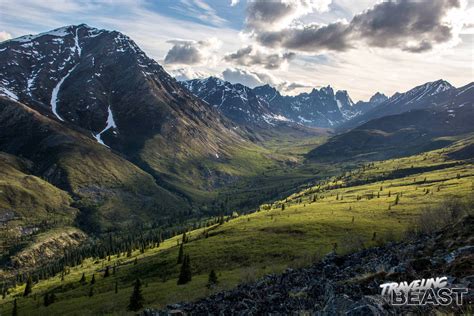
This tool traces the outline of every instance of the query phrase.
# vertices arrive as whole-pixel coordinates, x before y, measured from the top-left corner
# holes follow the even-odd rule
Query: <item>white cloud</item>
[[[270,84],[275,85],[276,79],[271,76],[270,74],[251,71],[245,69],[239,68],[228,68],[222,71],[223,79],[232,83],[240,83],[244,85],[252,88],[258,86],[266,84]]]
[[[0,31],[0,42],[11,39],[12,38],[11,34],[5,31]]]
[[[176,6],[172,7],[177,11],[178,11],[184,15],[194,18],[197,18],[206,23],[209,23],[218,26],[223,26],[227,21],[219,16],[216,11],[203,0],[180,0],[180,4],[184,7],[183,8]]]
[[[184,68],[170,69],[166,68],[167,70],[176,80],[181,81],[189,80],[194,79],[200,79],[209,77],[214,74],[204,71],[196,71],[193,66],[193,68],[189,67],[182,67]]]

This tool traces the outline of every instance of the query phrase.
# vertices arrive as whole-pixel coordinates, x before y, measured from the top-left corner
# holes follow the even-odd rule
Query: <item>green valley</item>
[[[33,286],[33,294],[23,299],[24,282],[9,290],[2,304],[2,314],[8,314],[11,309],[13,298],[17,297],[19,310],[27,314],[34,310],[39,315],[66,313],[74,315],[101,314],[124,314],[134,279],[138,277],[142,280],[145,305],[149,307],[163,307],[174,302],[191,300],[208,295],[210,292],[233,287],[239,283],[251,281],[265,274],[282,271],[286,268],[303,266],[321,258],[331,250],[341,254],[403,238],[411,230],[416,230],[420,223],[418,219],[423,210],[432,205],[444,205],[449,209],[449,201],[470,199],[474,194],[474,167],[471,160],[456,159],[457,154],[474,144],[474,136],[467,136],[457,140],[449,147],[409,157],[361,164],[358,168],[329,177],[284,198],[261,206],[257,212],[241,215],[236,214],[218,222],[185,233],[184,253],[190,255],[192,271],[192,281],[184,285],[176,285],[180,266],[177,262],[178,250],[184,238],[181,234],[163,241],[159,246],[133,251],[130,256],[113,254],[108,258],[87,258],[78,266],[65,268],[65,273],[40,281]],[[208,273],[213,269],[217,272],[219,287],[209,290],[206,286]],[[47,292],[56,294],[56,302],[45,308],[42,304],[42,295]],[[107,266],[116,267],[110,277],[102,277]],[[79,281],[84,272],[88,283],[82,286]],[[96,281],[94,285],[88,284],[93,274]],[[119,290],[115,294],[116,283]],[[89,296],[92,287],[93,295]]]

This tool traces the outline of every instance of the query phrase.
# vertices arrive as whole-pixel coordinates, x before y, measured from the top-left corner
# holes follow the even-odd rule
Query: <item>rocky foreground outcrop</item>
[[[182,314],[199,315],[289,315],[299,314],[342,315],[386,315],[411,313],[424,314],[436,311],[460,314],[468,314],[473,311],[474,296],[472,289],[474,282],[474,216],[467,216],[460,221],[436,233],[413,237],[411,241],[388,244],[382,247],[366,249],[349,255],[341,256],[329,254],[321,261],[308,268],[289,269],[280,275],[269,275],[254,283],[240,285],[235,289],[218,293],[192,303],[183,303],[171,305],[164,311],[145,309],[144,315]],[[382,297],[380,285],[389,282],[410,281],[435,277],[448,276],[448,287],[468,288],[468,293],[464,297],[463,306],[452,305],[447,307],[425,306],[407,306],[395,307]]]

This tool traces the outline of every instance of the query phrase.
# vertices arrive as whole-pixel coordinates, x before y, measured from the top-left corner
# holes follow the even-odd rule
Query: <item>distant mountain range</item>
[[[302,124],[311,127],[319,127],[334,128],[345,122],[370,110],[387,99],[383,94],[377,93],[367,102],[359,102],[354,104],[346,91],[335,91],[329,86],[319,90],[314,89],[309,93],[304,93],[294,96],[282,96],[279,91],[269,85],[260,86],[252,89],[241,84],[232,84],[215,77],[210,77],[205,79],[196,79],[182,82],[184,86],[197,96],[216,108],[225,116],[238,124],[258,126],[273,125],[276,121]]]
[[[372,110],[358,117],[342,126],[348,130],[334,137],[324,144],[309,153],[308,157],[312,159],[333,161],[362,159],[367,160],[380,160],[389,158],[406,156],[425,151],[444,147],[455,140],[450,137],[474,132],[474,82],[459,88],[455,88],[445,81],[437,80],[414,88],[405,93],[398,93]]]

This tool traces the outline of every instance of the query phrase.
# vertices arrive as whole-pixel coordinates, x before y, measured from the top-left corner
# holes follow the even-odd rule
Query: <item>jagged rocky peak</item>
[[[319,93],[327,95],[334,95],[334,91],[332,87],[329,84],[328,86],[320,88]],[[313,88],[312,93],[315,93],[319,91],[315,89],[314,89]]]
[[[378,92],[377,91],[369,100],[369,102],[372,103],[378,104],[383,102],[387,100],[388,98],[385,94]]]
[[[353,106],[354,104],[347,91],[345,90],[340,90],[336,92],[335,96],[336,100],[342,104],[345,108],[349,108]]]
[[[267,101],[268,102],[273,99],[279,96],[280,96],[280,92],[275,88],[268,84],[267,84],[260,86],[256,87],[253,89],[256,94],[261,98]]]

